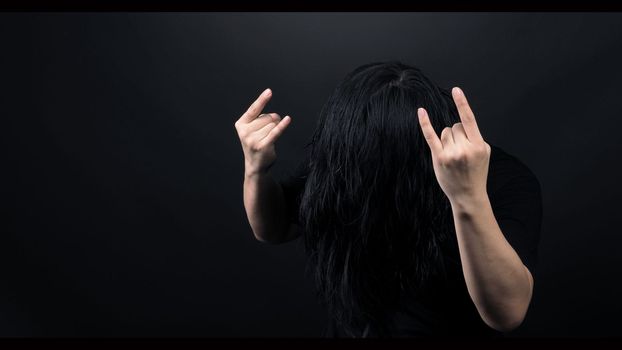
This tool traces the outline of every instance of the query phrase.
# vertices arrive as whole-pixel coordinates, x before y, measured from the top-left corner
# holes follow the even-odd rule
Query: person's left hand
[[[480,198],[487,194],[486,187],[491,147],[482,138],[473,113],[461,88],[454,87],[451,92],[462,122],[444,128],[439,139],[430,122],[428,114],[424,108],[418,108],[418,114],[419,122],[424,136],[431,150],[433,165],[436,177],[440,186],[451,202],[461,201],[468,201],[473,198]]]

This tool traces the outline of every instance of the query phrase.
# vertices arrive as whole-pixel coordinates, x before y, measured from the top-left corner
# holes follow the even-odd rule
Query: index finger
[[[438,137],[430,122],[427,112],[424,108],[418,108],[418,117],[422,132],[433,154],[440,152],[443,148],[441,140]]]
[[[245,113],[241,116],[240,120],[247,123],[255,119],[261,112],[265,107],[267,103],[270,99],[272,95],[272,91],[268,88],[262,92],[258,98],[254,101]]]
[[[462,123],[466,133],[469,141],[482,141],[483,139],[480,132],[476,122],[475,117],[462,90],[455,86],[452,90],[452,95],[455,103]]]

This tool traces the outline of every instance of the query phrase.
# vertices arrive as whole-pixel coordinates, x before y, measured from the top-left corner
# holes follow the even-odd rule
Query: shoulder
[[[309,158],[306,154],[294,167],[289,169],[279,180],[280,185],[298,187],[303,185],[306,181],[310,169],[309,164]]]
[[[522,161],[514,155],[509,153],[500,147],[491,144],[491,152],[487,187],[489,194],[494,196],[500,192],[517,191],[521,191],[528,192],[539,195],[541,188],[539,180],[532,170]]]
[[[300,198],[304,191],[309,171],[309,160],[307,155],[295,167],[286,172],[284,176],[280,177],[277,181],[280,185],[291,217],[295,219],[296,211],[298,210]]]
[[[518,254],[525,265],[534,274],[537,260],[537,248],[539,240],[542,220],[543,208],[540,184],[535,174],[521,161],[517,157],[506,152],[499,147],[491,145],[491,155],[487,187],[492,208],[499,226],[505,237]]]
[[[500,225],[508,227],[518,225],[522,226],[521,230],[526,229],[532,232],[528,233],[538,236],[542,219],[543,206],[540,182],[531,169],[516,157],[495,146],[491,146],[492,150],[487,187],[488,194],[492,208]]]

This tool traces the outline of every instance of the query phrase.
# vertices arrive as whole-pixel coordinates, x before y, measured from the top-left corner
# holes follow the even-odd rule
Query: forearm
[[[488,196],[484,193],[480,196],[451,201],[454,220],[464,275],[468,291],[482,318],[489,326],[501,331],[508,331],[517,327],[523,320],[532,295],[533,282],[532,277],[516,252],[505,238],[494,216]]]
[[[268,172],[264,173],[250,172],[245,172],[243,189],[244,203],[245,208],[250,225],[256,238],[262,242],[279,243],[284,240],[289,225],[285,215],[281,214],[285,212],[285,202],[281,186],[276,182]]]

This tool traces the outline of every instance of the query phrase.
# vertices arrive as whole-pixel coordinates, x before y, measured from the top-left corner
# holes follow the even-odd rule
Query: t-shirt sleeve
[[[298,164],[296,168],[278,181],[282,188],[286,204],[287,214],[290,222],[295,223],[299,223],[298,213],[299,209],[301,196],[304,191],[308,170],[308,161],[305,160]]]
[[[538,246],[540,238],[542,215],[542,200],[540,183],[534,174],[524,165],[515,158],[506,155],[504,159],[498,162],[495,172],[497,176],[503,176],[505,180],[501,183],[489,194],[494,214],[500,228],[509,244],[513,247],[526,267],[534,274],[537,267],[538,253]]]

